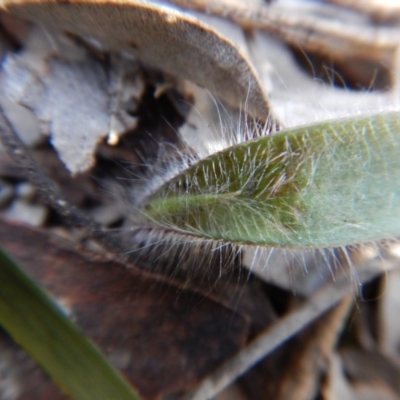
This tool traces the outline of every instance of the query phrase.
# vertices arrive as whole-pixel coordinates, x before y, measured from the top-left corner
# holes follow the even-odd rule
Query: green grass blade
[[[157,225],[196,236],[233,242],[286,247],[321,247],[338,246],[380,239],[400,234],[400,114],[395,112],[327,122],[289,130],[229,148],[195,164],[163,186],[148,202],[143,212]]]
[[[96,347],[64,316],[53,302],[0,248],[0,323],[3,327],[48,373],[65,393],[75,400],[108,400],[112,399],[125,400],[140,400],[139,396],[113,367],[106,360]]]

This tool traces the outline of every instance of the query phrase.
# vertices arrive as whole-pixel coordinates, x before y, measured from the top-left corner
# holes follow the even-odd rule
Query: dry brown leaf
[[[134,0],[122,1],[100,1],[96,0],[76,1],[35,0],[31,1],[2,0],[0,5],[12,13],[32,20],[46,27],[74,33],[82,36],[88,40],[92,39],[112,50],[121,50],[138,56],[144,62],[181,78],[185,78],[207,88],[214,94],[235,107],[245,107],[260,118],[265,119],[269,113],[269,108],[262,89],[252,67],[234,44],[206,25],[194,18],[171,7]]]
[[[17,259],[27,272],[47,289],[70,317],[105,353],[110,361],[138,388],[144,399],[150,400],[187,389],[243,346],[247,340],[252,317],[243,310],[238,309],[237,302],[230,307],[213,296],[205,297],[194,290],[181,288],[172,282],[144,273],[136,268],[126,269],[123,265],[105,260],[95,260],[74,251],[61,240],[42,230],[34,229],[0,219],[0,241],[10,254]],[[30,399],[53,400],[62,398],[55,388],[25,356],[17,356],[19,349],[5,344],[0,335],[0,349],[4,356],[6,347],[10,352],[10,357],[0,359],[0,371],[4,362],[10,369],[11,383],[21,394],[14,399]],[[250,298],[250,309],[256,307],[255,296]],[[26,373],[30,379],[22,378]],[[0,379],[0,396],[2,388]]]
[[[370,386],[373,388],[375,386],[380,387],[393,395],[400,394],[400,368],[380,353],[376,351],[365,351],[352,348],[344,348],[341,352],[343,362],[346,373],[354,383],[358,383]]]
[[[243,387],[248,399],[263,399],[290,400],[311,399],[320,398],[317,395],[321,385],[327,373],[337,340],[339,334],[345,321],[347,311],[352,302],[352,298],[343,301],[336,307],[323,315],[303,332],[275,351],[249,371],[241,380]],[[334,400],[336,397],[322,397],[327,400]]]
[[[297,347],[293,352],[287,369],[283,374],[283,378],[280,382],[279,399],[286,400],[305,400],[317,398],[321,381],[328,371],[329,362],[334,350],[339,335],[342,330],[352,303],[352,295],[345,299],[336,307],[324,315],[308,329],[297,339]]]

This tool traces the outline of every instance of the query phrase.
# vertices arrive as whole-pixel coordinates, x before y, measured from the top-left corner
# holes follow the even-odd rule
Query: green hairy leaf
[[[71,399],[82,400],[103,399],[140,400],[139,396],[110,364],[92,343],[77,329],[51,300],[0,248],[0,324],[49,374],[65,393],[69,395]]]
[[[213,155],[195,164],[162,186],[148,201],[144,213],[153,224],[193,236],[239,243],[274,246],[297,247],[332,247],[381,239],[400,234],[400,114],[394,112],[321,123],[289,130],[231,147]]]

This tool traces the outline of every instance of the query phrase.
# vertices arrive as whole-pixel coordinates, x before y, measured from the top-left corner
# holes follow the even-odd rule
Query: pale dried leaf
[[[350,8],[369,15],[376,21],[392,23],[398,23],[400,20],[400,2],[397,0],[367,0],[369,1],[361,0],[326,0],[330,3]]]
[[[312,123],[327,119],[331,119],[384,110],[398,109],[400,105],[400,100],[397,88],[394,84],[390,91],[380,92],[353,91],[340,88],[327,84],[308,75],[300,68],[292,53],[284,43],[275,39],[270,35],[259,31],[245,37],[238,25],[213,15],[208,15],[195,11],[191,11],[200,19],[211,25],[225,36],[236,43],[249,58],[252,62],[262,81],[263,88],[267,92],[273,113],[281,123],[283,127],[290,127]],[[224,15],[224,9],[228,16],[236,10],[239,15],[243,11],[244,5],[236,2],[227,2],[223,0],[217,3],[197,0],[186,2],[174,1],[174,3],[187,6],[195,9],[213,12],[217,15]],[[392,43],[391,50],[387,49],[384,64],[383,59],[379,62],[390,69],[390,75],[396,84],[396,72],[398,72],[398,56]],[[248,7],[248,17],[255,16],[258,9],[263,10],[269,8],[253,3]],[[315,13],[318,6],[304,6],[303,14],[311,16]],[[337,24],[345,23],[346,10],[336,10],[339,16]],[[292,4],[286,4],[282,9],[282,18],[286,18],[283,10],[287,9],[288,16],[296,6]],[[357,47],[350,36],[348,46],[355,51]],[[366,22],[360,17],[360,24]],[[371,49],[375,44],[371,40]],[[357,68],[358,74],[363,68]],[[328,7],[325,11],[330,16]]]
[[[280,42],[261,32],[257,32],[253,37],[251,55],[269,96],[271,108],[282,124],[286,128],[317,122],[323,120],[335,119],[381,111],[398,110],[400,106],[399,92],[395,89],[387,92],[373,92],[351,91],[331,86],[314,79],[299,68],[292,54],[286,46]],[[269,57],[263,57],[266,53]]]
[[[72,32],[88,39],[92,39],[112,50],[120,50],[137,55],[146,63],[179,77],[186,78],[209,89],[212,93],[235,107],[244,107],[246,103],[249,110],[259,117],[264,119],[270,112],[262,89],[252,67],[234,44],[206,25],[194,18],[173,8],[136,0],[120,1],[101,1],[95,0],[61,2],[53,0],[41,1],[2,0],[1,5],[12,13],[35,21],[47,27]]]
[[[380,307],[382,319],[382,329],[383,333],[382,342],[383,349],[388,356],[393,357],[397,357],[397,361],[400,362],[400,358],[398,354],[398,351],[400,347],[400,321],[397,317],[400,307],[400,293],[399,289],[400,285],[400,270],[394,270],[389,274],[385,283],[385,289],[380,303]],[[396,250],[399,250],[398,245]]]
[[[339,275],[342,271],[332,267],[334,258],[331,250],[324,250],[318,249],[304,250],[269,248],[258,248],[247,246],[244,253],[244,265],[253,273],[261,279],[298,295],[308,296],[314,293],[324,285]]]
[[[355,385],[354,394],[354,399],[357,400],[398,400],[398,393],[393,393],[395,392],[389,390],[385,387],[380,385],[375,382],[371,383],[361,384],[359,383]]]
[[[346,400],[355,400],[355,394],[353,393],[353,389],[350,383],[346,378],[343,368],[342,362],[339,356],[335,352],[331,358],[328,372],[328,376],[327,383],[324,384],[322,388],[322,398],[329,400],[345,399]]]
[[[0,103],[4,111],[18,134],[25,144],[31,147],[41,141],[42,136],[37,118],[32,111],[11,100],[7,96],[6,89],[1,74],[0,77],[0,83],[3,87],[3,91],[0,95]]]
[[[244,117],[239,111],[232,108],[214,98],[204,89],[190,83],[186,80],[184,89],[186,93],[190,93],[190,95],[193,100],[193,106],[187,116],[186,121],[179,130],[181,136],[189,146],[193,148],[200,157],[205,157],[216,151],[223,149],[227,143],[233,143],[236,134],[239,135],[239,126],[245,122],[240,119]]]
[[[233,21],[247,30],[263,30],[298,48],[308,51],[317,51],[341,61],[344,57],[360,57],[378,62],[389,62],[392,52],[398,45],[400,31],[395,27],[385,26],[375,27],[367,16],[349,12],[349,10],[327,4],[321,1],[276,1],[267,5],[265,1],[261,4],[228,0],[169,0],[169,2],[187,9],[200,11],[208,14],[220,16]]]
[[[38,133],[51,134],[51,140],[61,159],[71,172],[76,173],[88,169],[93,163],[93,156],[96,146],[100,139],[109,134],[120,134],[133,127],[137,121],[125,112],[121,104],[132,96],[140,96],[144,89],[139,80],[123,80],[125,70],[137,71],[137,62],[119,59],[112,70],[106,71],[104,64],[76,46],[70,46],[68,54],[64,51],[61,56],[53,41],[49,41],[40,29],[34,29],[25,49],[17,54],[9,53],[3,62],[0,79],[3,90],[0,100],[7,113],[21,136],[27,138],[25,142],[31,143],[38,140]],[[126,84],[122,90],[121,79]],[[34,120],[35,116],[39,122],[40,128]]]

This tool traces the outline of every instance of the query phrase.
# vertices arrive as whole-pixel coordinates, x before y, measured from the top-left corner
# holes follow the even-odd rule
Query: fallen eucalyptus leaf
[[[144,211],[150,221],[143,222],[193,236],[230,242],[285,247],[332,247],[365,242],[391,237],[400,234],[400,223],[398,217],[400,209],[399,182],[400,161],[399,152],[400,117],[398,113],[387,113],[326,122],[290,130],[235,146],[215,154],[193,165],[164,185],[149,199]]]
[[[181,78],[185,78],[207,88],[215,95],[235,107],[245,107],[257,117],[264,119],[270,114],[268,104],[258,80],[252,67],[234,44],[222,36],[218,32],[185,13],[179,12],[177,9],[156,3],[133,0],[123,2],[90,0],[65,2],[56,0],[38,1],[2,0],[0,4],[6,10],[19,16],[30,19],[46,27],[74,33],[100,44],[111,50],[120,50],[137,55],[144,62]]]

